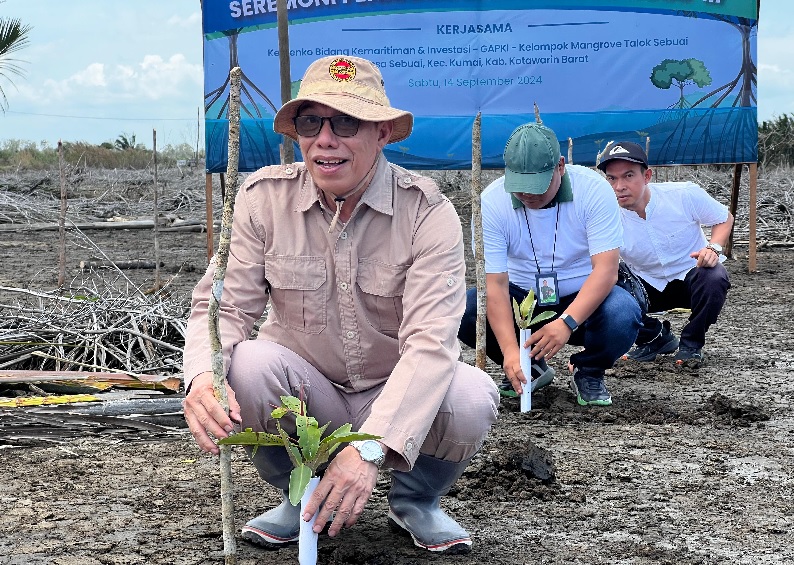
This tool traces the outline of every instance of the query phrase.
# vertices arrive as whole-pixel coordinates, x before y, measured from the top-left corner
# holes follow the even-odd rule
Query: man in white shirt
[[[544,363],[568,343],[585,347],[570,357],[573,370],[570,384],[580,405],[611,405],[612,398],[604,382],[604,374],[635,340],[641,321],[641,311],[633,297],[621,287],[616,286],[620,247],[623,242],[618,207],[608,185],[598,173],[585,167],[566,165],[554,132],[543,125],[532,123],[518,127],[508,140],[504,154],[505,175],[489,185],[481,195],[487,304],[486,355],[503,366],[507,381],[501,388],[511,387],[519,395],[525,385],[535,390],[550,383],[554,374]],[[513,297],[520,303],[531,288],[538,297],[544,280],[554,287],[534,312],[553,311],[559,315],[541,325],[533,326],[530,340],[520,344],[511,304]],[[466,345],[475,346],[476,288],[467,292],[467,306],[458,336]],[[533,375],[524,375],[520,367],[520,347],[530,348]]]
[[[722,247],[729,239],[734,219],[726,207],[707,194],[705,190],[691,182],[651,183],[652,174],[645,151],[636,143],[621,141],[608,144],[598,165],[612,186],[620,206],[624,237],[621,256],[641,279],[649,295],[649,312],[659,312],[674,308],[691,308],[691,316],[682,331],[680,340],[672,333],[669,321],[645,315],[634,348],[627,354],[627,358],[642,362],[654,361],[658,355],[678,351],[675,360],[678,364],[697,365],[702,362],[706,331],[717,320],[730,287],[727,271],[722,264]],[[711,226],[711,238],[707,240],[701,225]]]

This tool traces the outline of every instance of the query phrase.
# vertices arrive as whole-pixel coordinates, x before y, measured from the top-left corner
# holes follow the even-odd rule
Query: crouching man
[[[438,505],[477,452],[497,415],[498,393],[493,381],[483,372],[460,361],[456,334],[466,304],[462,232],[456,211],[434,182],[389,163],[382,152],[384,145],[408,138],[414,121],[410,113],[390,106],[378,67],[363,58],[333,56],[314,61],[305,72],[297,97],[283,106],[274,118],[274,130],[298,141],[305,162],[266,167],[249,176],[240,189],[235,206],[232,238],[220,309],[220,323],[230,409],[228,417],[213,396],[207,314],[214,263],[195,288],[185,347],[186,420],[201,450],[219,453],[213,438],[225,438],[237,427],[275,433],[275,421],[268,417],[282,395],[303,396],[310,414],[332,430],[349,421],[354,429],[382,437],[340,449],[328,465],[304,515],[287,500],[291,463],[283,447],[260,448],[251,460],[262,478],[283,491],[282,504],[250,520],[241,531],[244,539],[271,548],[298,541],[300,519],[307,520],[319,509],[314,531],[320,531],[336,512],[327,534],[333,536],[356,523],[372,493],[380,469],[390,469],[392,481],[388,495],[390,523],[411,536],[415,544],[434,552],[467,553],[473,541],[466,531]],[[255,340],[247,339],[269,302],[271,309]],[[294,436],[295,428],[285,421],[285,429]]]
[[[644,150],[636,143],[621,141],[608,145],[598,166],[604,173],[618,200],[624,233],[624,244],[620,251],[623,258],[640,278],[648,293],[650,313],[681,307],[691,309],[690,321],[682,328],[680,341],[673,333],[669,321],[645,315],[634,347],[627,354],[627,358],[640,362],[654,361],[658,355],[676,352],[675,361],[680,364],[699,365],[704,359],[703,348],[707,329],[717,321],[730,287],[728,274],[721,262],[725,259],[721,249],[729,239],[734,220],[726,206],[718,202],[699,186],[690,182],[651,183],[652,173]],[[707,241],[701,225],[711,226],[711,238]]]

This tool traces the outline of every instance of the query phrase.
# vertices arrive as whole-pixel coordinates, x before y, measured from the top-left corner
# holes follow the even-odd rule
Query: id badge
[[[557,275],[554,271],[547,273],[540,273],[536,275],[535,274],[538,299],[538,306],[548,306],[557,305],[559,302],[559,297]]]

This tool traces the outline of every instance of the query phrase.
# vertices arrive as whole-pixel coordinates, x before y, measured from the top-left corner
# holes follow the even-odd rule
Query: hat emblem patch
[[[356,77],[356,67],[354,63],[348,59],[344,58],[337,58],[332,61],[329,67],[329,75],[335,80],[339,82],[350,82]]]

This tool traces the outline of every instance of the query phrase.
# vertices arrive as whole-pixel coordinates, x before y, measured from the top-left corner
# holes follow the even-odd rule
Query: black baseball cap
[[[609,143],[602,154],[602,157],[597,166],[601,171],[605,171],[607,164],[614,160],[624,160],[641,164],[648,168],[648,161],[646,153],[640,145],[632,142],[622,141]]]

